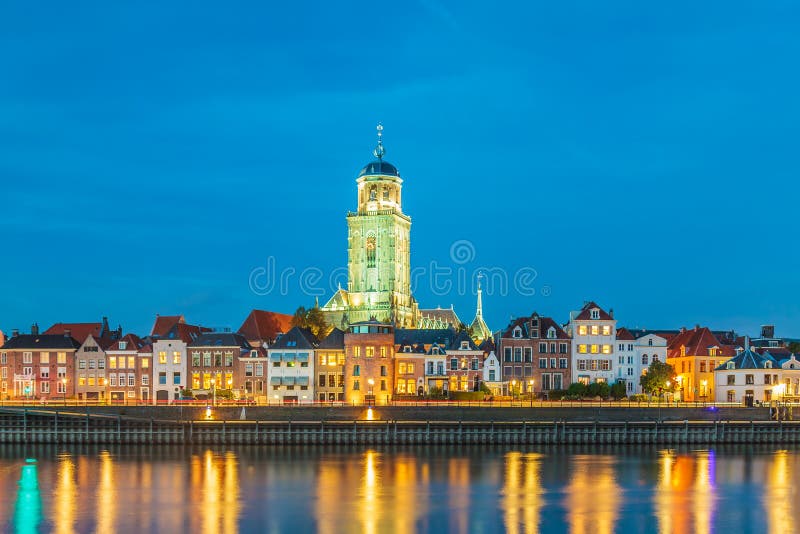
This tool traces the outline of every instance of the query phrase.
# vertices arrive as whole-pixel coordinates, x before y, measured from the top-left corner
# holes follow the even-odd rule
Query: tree
[[[330,332],[331,328],[328,324],[322,311],[319,307],[315,307],[307,309],[300,305],[295,312],[292,318],[291,325],[295,327],[307,328],[317,339],[322,339]]]
[[[584,397],[587,393],[587,386],[584,384],[579,382],[570,384],[567,390],[568,396],[573,397]]]
[[[605,382],[592,382],[587,389],[587,395],[590,397],[596,397],[607,398],[610,393],[610,386]]]
[[[677,385],[676,377],[676,373],[672,365],[655,360],[651,363],[647,370],[647,372],[640,377],[640,383],[644,391],[651,395],[656,395],[661,393],[674,391]]]
[[[788,343],[787,347],[789,351],[795,354],[800,354],[800,341],[794,341],[789,343]]]
[[[616,381],[611,387],[610,394],[616,400],[624,399],[627,395],[626,384],[620,381]]]

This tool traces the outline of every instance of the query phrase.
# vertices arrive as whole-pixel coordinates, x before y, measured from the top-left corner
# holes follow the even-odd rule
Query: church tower
[[[378,141],[373,153],[376,159],[362,168],[357,179],[357,211],[347,213],[348,235],[348,283],[347,294],[349,323],[364,321],[374,318],[380,321],[390,321],[400,327],[412,327],[416,322],[416,305],[411,295],[410,280],[410,234],[411,218],[402,212],[402,180],[396,167],[384,160],[385,151],[382,141],[382,127],[379,123],[377,127]]]

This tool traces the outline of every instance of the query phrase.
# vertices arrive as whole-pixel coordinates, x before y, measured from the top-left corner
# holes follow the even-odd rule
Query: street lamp
[[[216,381],[213,377],[210,381],[210,383],[212,387],[212,406],[216,406],[216,390],[215,385]]]
[[[66,405],[66,384],[67,380],[66,377],[65,377],[61,379],[61,380],[63,387],[63,400],[65,407]]]
[[[534,380],[530,378],[529,383],[530,405],[533,406],[534,388]]]
[[[513,400],[515,392],[516,384],[516,380],[512,380],[511,383],[511,392],[512,400]]]
[[[665,385],[668,393],[671,387],[671,381],[667,380]],[[666,397],[666,394],[663,396]],[[665,401],[665,398],[664,399]]]
[[[374,380],[370,377],[367,382],[369,386],[368,391],[369,400],[370,404],[373,402],[374,393],[373,392]]]

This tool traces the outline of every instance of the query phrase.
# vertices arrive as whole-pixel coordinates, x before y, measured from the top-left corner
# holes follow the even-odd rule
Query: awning
[[[271,385],[280,385],[281,383],[281,377],[271,377],[270,381]]]
[[[308,386],[309,384],[309,377],[303,376],[297,378],[297,385],[302,386]]]
[[[299,353],[297,358],[299,362],[308,362],[309,360],[309,354],[307,353]]]
[[[295,377],[283,377],[282,380],[282,384],[286,386],[291,386],[295,385]]]
[[[284,353],[283,356],[283,361],[287,361],[287,362],[291,361],[295,361],[296,357],[296,354],[294,353]]]
[[[277,362],[281,361],[282,355],[281,353],[271,353],[270,356],[270,361],[274,361],[272,362],[279,361]]]

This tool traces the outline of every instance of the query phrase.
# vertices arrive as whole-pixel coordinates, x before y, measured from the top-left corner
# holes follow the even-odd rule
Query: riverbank
[[[528,419],[524,411],[516,411],[517,420],[494,420],[473,411],[460,414],[462,418],[449,420],[374,419],[331,420],[286,420],[218,419],[221,413],[211,413],[212,419],[159,419],[109,413],[91,413],[61,412],[30,409],[4,409],[0,414],[0,443],[12,444],[31,443],[54,444],[245,445],[494,445],[505,444],[522,445],[595,444],[618,445],[642,444],[661,445],[699,444],[800,444],[800,423],[741,419],[724,419],[718,410],[715,419],[692,419],[676,420],[658,419],[656,413],[649,413],[651,419],[604,420]]]

